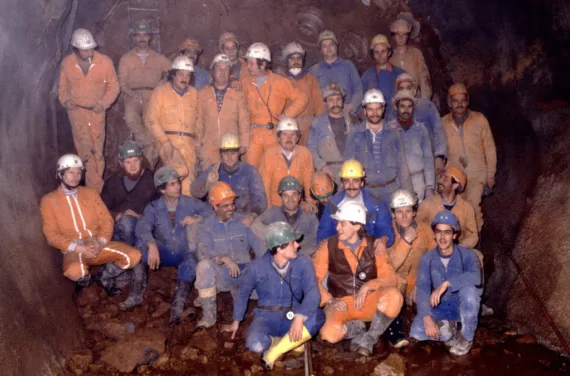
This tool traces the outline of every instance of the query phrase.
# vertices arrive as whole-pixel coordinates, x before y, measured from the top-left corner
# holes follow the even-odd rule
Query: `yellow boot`
[[[310,340],[311,336],[307,329],[303,325],[302,335],[301,339],[295,342],[291,342],[288,333],[284,336],[276,343],[272,341],[272,345],[263,355],[261,361],[265,368],[270,370],[273,368],[274,362],[287,352],[297,348],[301,346],[306,341]]]

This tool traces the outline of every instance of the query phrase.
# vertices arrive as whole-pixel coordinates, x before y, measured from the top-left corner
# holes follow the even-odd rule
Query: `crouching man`
[[[309,257],[296,254],[299,247],[297,240],[303,235],[295,232],[286,222],[276,222],[270,226],[265,239],[269,251],[254,261],[245,269],[234,304],[233,323],[222,330],[232,332],[233,340],[245,315],[250,294],[255,288],[259,296],[258,307],[254,312],[254,318],[246,333],[246,346],[250,351],[263,354],[262,362],[266,368],[271,369],[275,361],[285,353],[294,349],[301,350],[303,343],[309,340],[320,328],[324,321],[324,313],[318,308],[320,296],[314,269]]]
[[[373,347],[383,333],[399,313],[403,303],[403,297],[397,288],[398,278],[386,254],[374,256],[374,237],[366,234],[366,208],[362,203],[350,201],[341,205],[333,217],[337,222],[337,234],[320,243],[319,247],[313,258],[319,287],[321,294],[321,306],[325,307],[326,321],[320,332],[321,338],[326,341],[336,343],[343,339],[352,339],[350,351],[355,351],[364,356],[371,356]],[[371,322],[370,329],[366,331],[364,322]]]
[[[126,270],[132,268],[140,262],[141,255],[138,250],[122,242],[111,241],[114,227],[113,219],[96,190],[79,186],[85,167],[79,156],[72,154],[66,154],[59,158],[56,169],[56,176],[60,184],[56,189],[41,199],[40,208],[43,225],[43,231],[50,245],[60,250],[63,254],[63,270],[64,276],[77,283],[77,288],[87,287],[91,280],[89,265],[104,265],[96,277],[96,281],[104,288],[108,295],[117,295],[122,291],[115,287],[115,278]]]
[[[228,292],[235,298],[243,270],[251,262],[250,249],[254,249],[257,258],[261,258],[265,250],[251,230],[242,223],[245,214],[236,212],[236,200],[237,196],[229,184],[222,182],[215,182],[209,193],[209,200],[214,210],[214,215],[209,216],[199,228],[199,237],[197,253],[198,263],[196,270],[196,287],[200,296],[193,302],[195,306],[202,307],[203,317],[198,323],[198,327],[210,328],[215,325],[217,317],[217,292]]]
[[[435,236],[437,247],[425,254],[421,259],[416,287],[417,291],[417,306],[418,312],[412,324],[410,335],[420,341],[429,340],[444,341],[450,352],[455,355],[463,355],[468,353],[471,348],[477,325],[481,293],[481,275],[480,262],[476,254],[473,250],[456,245],[455,241],[458,236],[459,226],[458,220],[452,212],[445,210],[438,213],[432,222],[432,226]],[[461,331],[457,331],[457,322],[461,322]]]

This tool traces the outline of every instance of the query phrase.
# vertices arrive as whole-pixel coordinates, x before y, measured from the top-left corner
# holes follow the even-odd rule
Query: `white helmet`
[[[172,64],[172,69],[181,70],[185,70],[190,72],[194,72],[194,65],[191,59],[184,55],[182,55],[175,58]]]
[[[96,48],[97,44],[94,39],[93,35],[86,29],[80,28],[75,30],[72,34],[71,41],[72,46],[81,50],[86,50]]]
[[[231,68],[232,63],[230,59],[227,55],[223,54],[217,54],[212,61],[211,65],[210,66],[210,70],[212,70],[215,66],[217,64],[228,64]]]
[[[83,170],[84,169],[84,165],[82,161],[78,155],[72,154],[65,154],[58,159],[56,167],[56,177],[59,172],[68,168],[75,167],[79,167]]]
[[[342,204],[334,215],[330,217],[338,221],[345,221],[356,222],[366,226],[366,210],[365,206],[361,203],[352,201],[349,201]]]
[[[300,54],[304,56],[306,52],[302,46],[297,42],[291,42],[285,46],[282,52],[282,57],[285,62],[291,54]]]
[[[299,127],[297,121],[293,118],[292,118],[287,117],[280,120],[277,127],[277,132],[286,131],[299,131]]]
[[[245,54],[246,59],[250,57],[253,58],[260,59],[264,59],[270,62],[271,62],[271,54],[269,49],[265,44],[261,43],[253,43],[248,49],[246,55]]]
[[[381,91],[377,89],[369,89],[364,95],[362,103],[362,106],[366,106],[368,104],[379,103],[383,105],[387,104],[386,103],[385,99]]]
[[[395,209],[403,207],[412,206],[412,207],[416,205],[418,201],[417,195],[415,192],[411,192],[403,189],[399,189],[392,194],[390,208]]]

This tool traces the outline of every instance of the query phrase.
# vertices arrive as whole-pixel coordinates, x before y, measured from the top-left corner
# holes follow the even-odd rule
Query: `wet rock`
[[[333,368],[329,366],[325,366],[323,370],[323,374],[326,375],[332,375],[334,374],[334,370]]]
[[[200,359],[201,363],[205,365],[206,364],[208,364],[208,359],[206,355],[203,355]]]
[[[218,349],[219,346],[215,338],[213,338],[207,330],[201,330],[192,335],[188,343],[190,345],[199,349],[206,353],[210,353]]]
[[[252,374],[260,373],[263,372],[264,368],[262,366],[258,365],[254,364],[256,365],[252,365],[250,369]]]
[[[111,321],[105,322],[100,324],[97,330],[106,336],[115,340],[119,340],[125,337],[130,334],[134,333],[136,328],[133,322],[121,322],[117,320],[115,321]]]
[[[535,336],[531,334],[526,334],[516,340],[517,343],[522,344],[536,344],[537,341]]]
[[[235,345],[235,343],[231,342],[224,342],[224,348],[227,349],[233,349]]]
[[[402,357],[397,354],[390,354],[387,358],[375,367],[374,371],[370,376],[404,376],[406,371],[405,361]]]
[[[88,288],[81,290],[78,294],[76,299],[76,303],[80,306],[86,306],[94,303],[99,301],[101,299],[100,297],[98,288],[92,286]]]
[[[164,353],[153,363],[153,367],[160,368],[166,368],[168,365],[170,358],[169,354],[168,353]]]
[[[76,375],[81,375],[88,370],[89,366],[93,361],[93,355],[91,351],[87,349],[82,349],[80,350],[76,350],[72,352],[72,354],[67,363],[67,369],[72,373]]]
[[[287,369],[299,369],[303,367],[304,367],[304,362],[299,360],[300,359],[288,359],[282,362],[282,366],[286,368]]]
[[[137,368],[137,373],[139,374],[143,374],[148,372],[149,368],[149,366],[147,365],[142,365]]]
[[[165,343],[166,339],[163,333],[156,330],[148,329],[142,329],[136,333],[128,336],[108,347],[101,355],[101,360],[105,363],[115,368],[121,372],[131,372],[138,365],[147,364],[157,359],[165,350]]]
[[[243,376],[251,376],[252,374],[250,370],[245,370],[243,374]]]
[[[163,316],[164,314],[170,310],[171,306],[170,304],[163,301],[161,301],[155,309],[153,313],[151,315],[152,318],[157,318]]]
[[[199,353],[198,349],[195,348],[190,346],[188,346],[181,350],[180,355],[180,359],[185,360],[197,360],[198,358]]]

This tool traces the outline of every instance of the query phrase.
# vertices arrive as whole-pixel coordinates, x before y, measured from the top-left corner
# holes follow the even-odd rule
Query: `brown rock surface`
[[[159,330],[145,329],[141,329],[134,334],[124,338],[115,344],[110,346],[102,353],[100,360],[121,372],[130,372],[138,365],[144,364],[157,359],[165,350],[165,345],[166,337]]]

